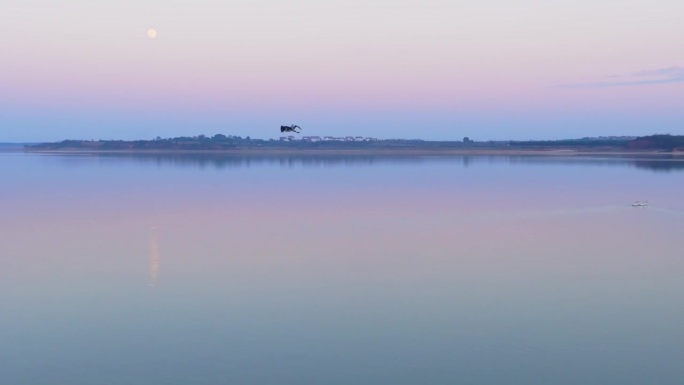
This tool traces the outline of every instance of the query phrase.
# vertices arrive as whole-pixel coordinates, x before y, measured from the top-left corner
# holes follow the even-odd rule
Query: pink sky
[[[481,2],[354,0],[336,4],[299,0],[285,4],[269,0],[226,3],[208,0],[184,3],[121,1],[95,4],[81,0],[57,4],[45,0],[3,1],[0,13],[14,16],[1,25],[0,108],[0,140],[49,140],[70,137],[149,137],[221,132],[272,138],[276,125],[296,122],[313,134],[353,134],[387,137],[404,135],[458,139],[467,134],[482,139],[583,136],[613,134],[684,133],[681,122],[684,117],[684,52],[681,48],[683,2],[667,0],[582,1],[557,4],[532,0]],[[145,33],[155,27],[159,36],[151,40]]]

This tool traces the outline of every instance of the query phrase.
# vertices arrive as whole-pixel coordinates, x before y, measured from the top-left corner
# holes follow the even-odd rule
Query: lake
[[[342,156],[52,155],[0,151],[0,379],[10,385],[237,384],[440,384],[611,385],[684,383],[684,161],[673,159],[505,156],[402,157]],[[631,207],[635,200],[648,200],[648,207]]]

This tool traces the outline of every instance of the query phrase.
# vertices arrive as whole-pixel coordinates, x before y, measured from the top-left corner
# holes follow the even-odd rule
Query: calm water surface
[[[0,153],[0,383],[15,385],[70,384],[544,384],[683,384],[684,376],[684,162],[634,159],[462,157],[444,158],[302,157],[248,158],[180,156],[57,156]],[[633,200],[649,200],[648,208],[631,208]]]

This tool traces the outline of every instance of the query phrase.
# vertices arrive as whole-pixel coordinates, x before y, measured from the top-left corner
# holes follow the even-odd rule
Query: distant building
[[[322,140],[320,136],[303,136],[302,139],[304,141],[314,142],[318,142]]]
[[[327,136],[321,137],[311,136],[309,137],[304,137],[301,139],[306,140],[315,141],[345,141],[349,142],[352,141],[356,142],[365,141],[375,141],[379,139],[375,138],[359,136],[349,136],[341,137]]]

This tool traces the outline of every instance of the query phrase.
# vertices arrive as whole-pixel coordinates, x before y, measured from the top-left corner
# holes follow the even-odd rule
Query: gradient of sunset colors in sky
[[[521,0],[350,0],[340,1],[212,0],[96,1],[2,0],[0,10],[0,141],[41,141],[71,139],[132,139],[220,133],[261,138],[280,137],[279,125],[295,123],[303,127],[303,135],[352,135],[436,139],[546,139],[605,135],[684,134],[684,0],[588,0],[566,1]],[[152,40],[146,33],[151,27],[159,34]]]

